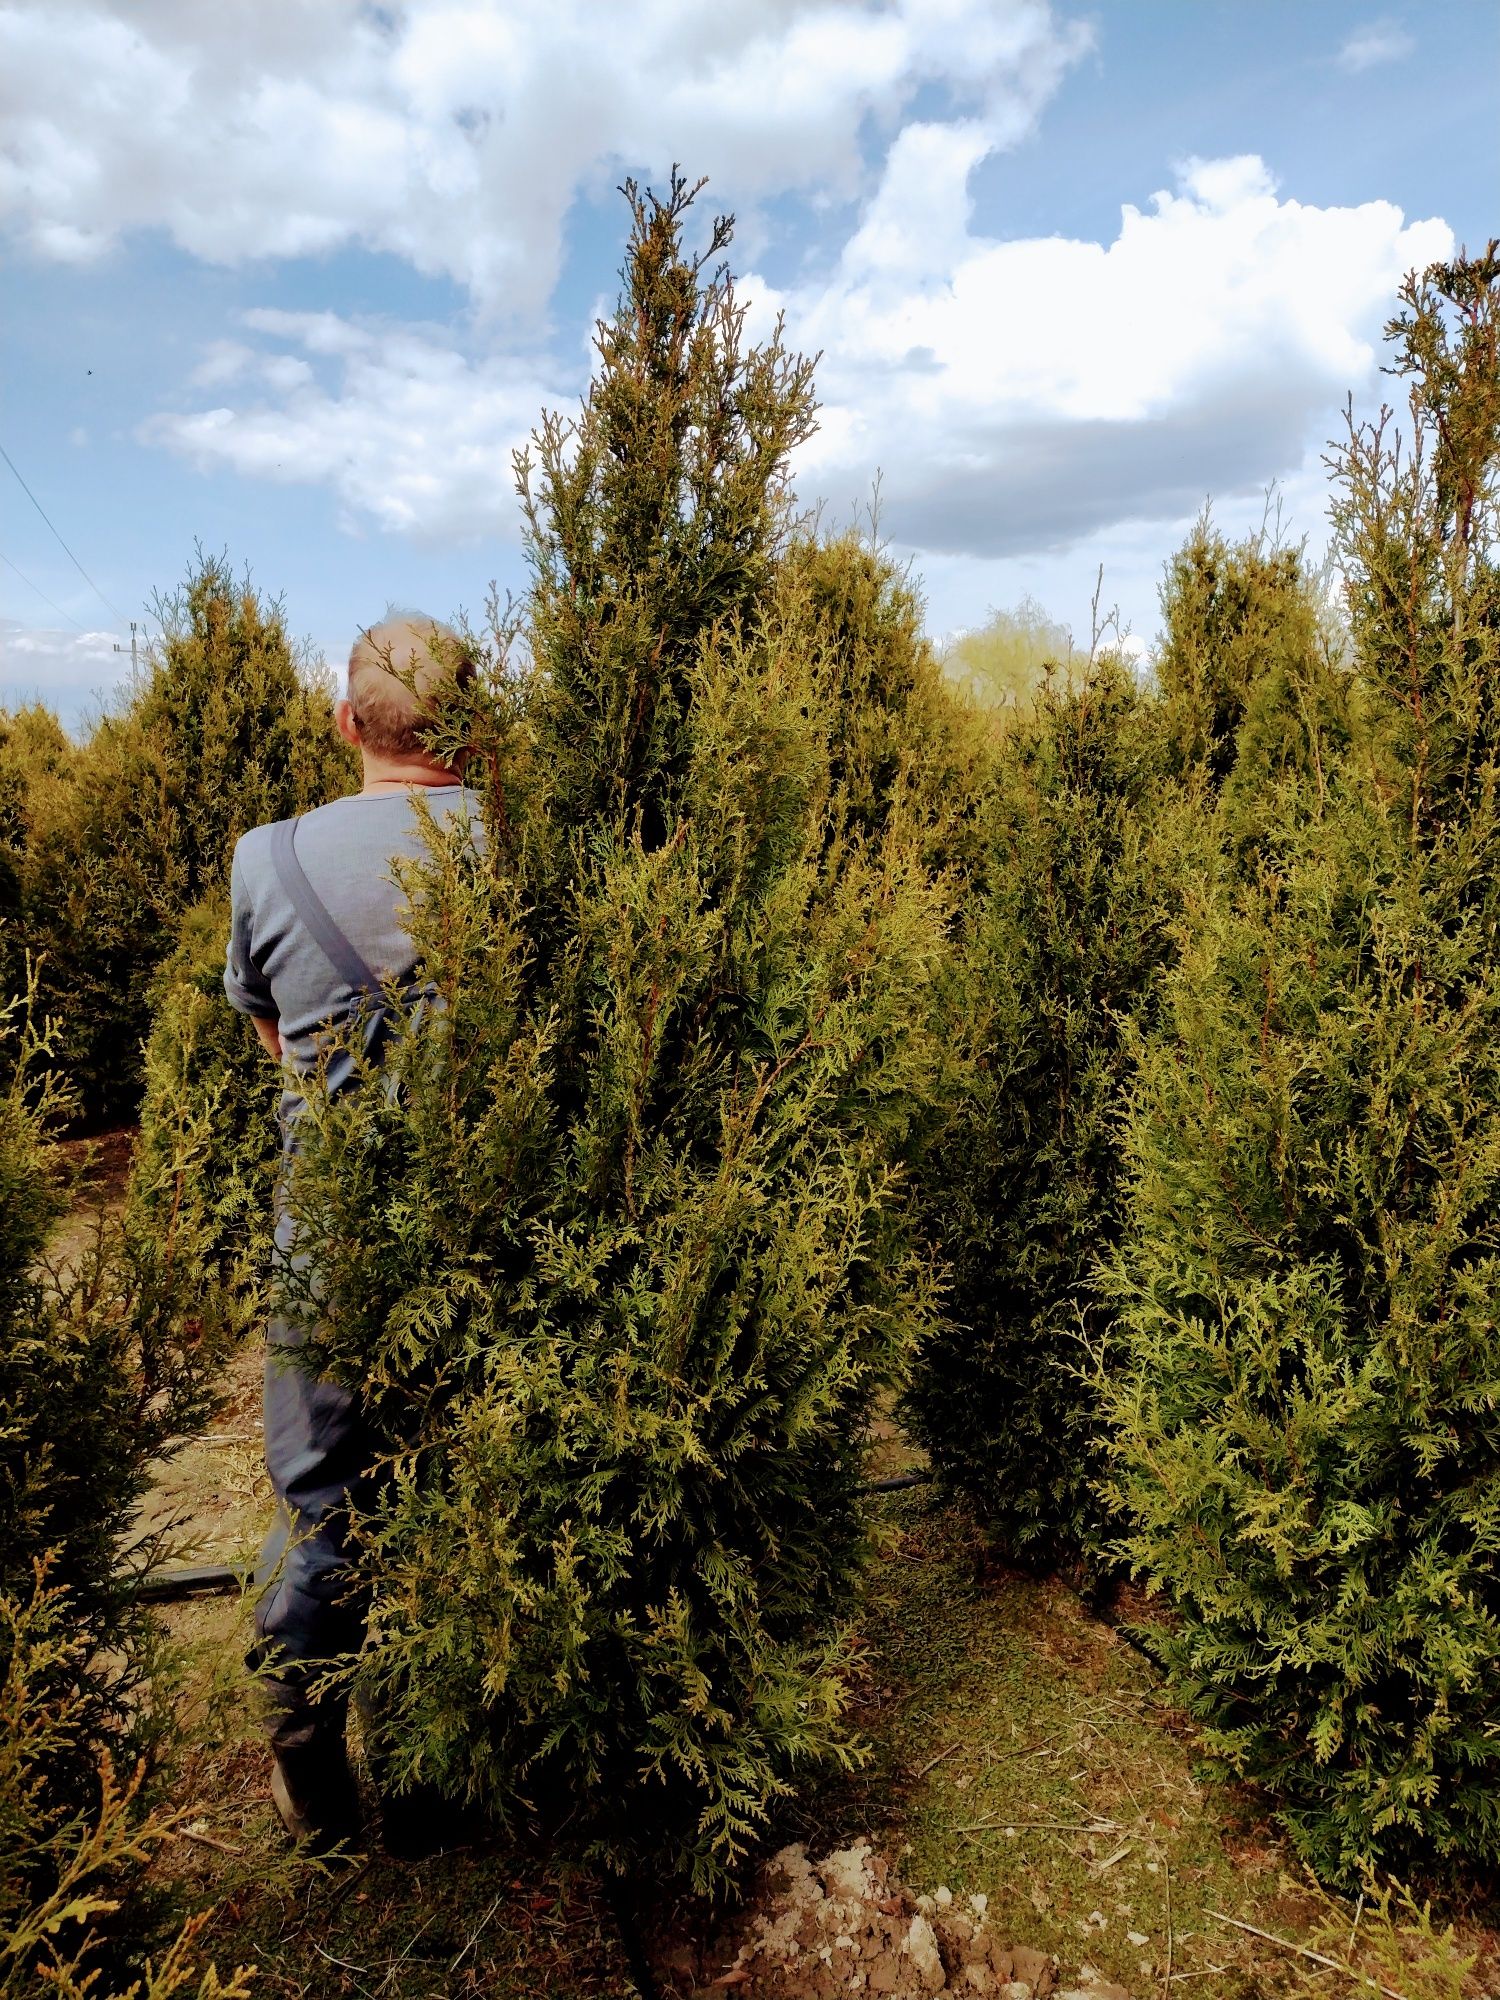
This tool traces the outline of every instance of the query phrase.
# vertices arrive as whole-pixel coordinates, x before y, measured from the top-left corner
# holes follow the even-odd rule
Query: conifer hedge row
[[[1262,823],[1254,856],[1209,901],[1168,987],[1163,1031],[1147,1044],[1130,1097],[1127,1227],[1108,1274],[1123,1364],[1102,1377],[1122,1556],[1163,1591],[1175,1613],[1160,1650],[1224,1766],[1271,1787],[1300,1846],[1322,1871],[1350,1875],[1363,1859],[1500,1858],[1500,766],[1500,575],[1496,566],[1500,457],[1500,269],[1493,252],[1410,279],[1390,331],[1410,395],[1404,441],[1389,419],[1354,428],[1333,461],[1338,552],[1348,581],[1355,741],[1316,728]]]
[[[1043,697],[1003,744],[993,869],[972,945],[987,1067],[947,1161],[956,1284],[947,1325],[927,1347],[910,1400],[941,1473],[969,1494],[1013,1558],[1074,1556],[1145,1577],[1168,1613],[1153,1639],[1221,1769],[1267,1786],[1301,1849],[1325,1876],[1352,1879],[1369,1862],[1495,1861],[1500,1843],[1500,1077],[1496,1064],[1500,966],[1500,587],[1496,541],[1500,430],[1500,266],[1493,251],[1410,279],[1388,337],[1410,392],[1407,420],[1354,428],[1331,462],[1344,630],[1297,555],[1257,539],[1234,549],[1202,523],[1168,570],[1156,699],[1127,701],[1090,769],[1067,760],[1101,710],[1089,692]]]

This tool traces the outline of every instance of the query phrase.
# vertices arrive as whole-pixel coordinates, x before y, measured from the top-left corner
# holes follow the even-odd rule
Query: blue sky
[[[433,0],[380,7],[343,0],[134,0],[0,5],[0,229],[5,263],[0,440],[102,594],[90,589],[1,464],[0,703],[40,694],[73,719],[119,674],[128,621],[180,578],[196,543],[229,553],[331,660],[390,599],[446,615],[524,577],[508,458],[545,401],[570,403],[586,379],[591,318],[611,298],[625,225],[621,176],[662,177],[673,158],[712,177],[706,201],[742,218],[734,260],[759,325],[781,307],[794,342],[823,350],[824,427],[797,465],[798,494],[842,517],[866,502],[879,472],[882,527],[924,581],[937,636],[1028,594],[1084,630],[1096,572],[1141,640],[1154,634],[1159,568],[1204,497],[1231,529],[1257,521],[1274,480],[1296,530],[1322,541],[1322,453],[1349,390],[1363,407],[1379,399],[1378,334],[1402,270],[1500,231],[1500,9],[1490,0],[1436,0],[1383,11],[1333,0],[1114,0],[1089,8],[1027,0],[567,0]]]

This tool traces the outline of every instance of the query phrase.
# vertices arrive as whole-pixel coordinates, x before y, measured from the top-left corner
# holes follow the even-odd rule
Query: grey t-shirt
[[[395,857],[420,857],[425,851],[419,819],[412,806],[413,792],[425,802],[440,827],[463,814],[479,838],[482,822],[477,794],[457,784],[341,798],[301,816],[295,832],[296,857],[314,890],[367,965],[381,979],[408,980],[414,971],[414,949],[403,921],[407,902],[391,867]],[[236,843],[231,874],[231,925],[224,977],[226,997],[242,1013],[279,1020],[286,1063],[305,1075],[317,1066],[323,1029],[344,1024],[356,995],[299,919],[271,861],[271,825],[252,828]],[[295,1115],[298,1094],[289,1087],[282,1116]]]

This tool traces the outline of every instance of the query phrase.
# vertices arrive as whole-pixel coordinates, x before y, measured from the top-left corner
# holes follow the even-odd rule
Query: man
[[[408,987],[416,967],[392,861],[424,852],[417,798],[440,824],[464,814],[478,833],[479,807],[460,775],[425,748],[424,727],[446,693],[473,676],[454,632],[430,618],[403,615],[363,632],[351,652],[346,697],[336,705],[338,732],[361,753],[363,789],[292,820],[250,830],[237,844],[232,865],[231,924],[224,983],[229,1002],[249,1016],[265,1048],[288,1071],[281,1109],[285,1162],[295,1153],[301,1077],[316,1069],[321,1046],[379,1006],[389,984]],[[294,1318],[271,1318],[264,1395],[266,1461],[278,1503],[278,1519],[262,1554],[254,1662],[265,1669],[272,1702],[273,1799],[292,1838],[322,1850],[354,1839],[360,1828],[358,1797],[345,1756],[345,1700],[318,1688],[330,1660],[359,1648],[364,1612],[350,1587],[345,1541],[350,1498],[370,1463],[371,1450],[356,1397],[340,1385],[312,1379],[296,1363],[307,1329]],[[316,1261],[316,1246],[293,1245],[293,1219],[279,1203],[275,1257],[305,1271]],[[347,1085],[354,1065],[336,1053],[329,1064],[329,1088]]]

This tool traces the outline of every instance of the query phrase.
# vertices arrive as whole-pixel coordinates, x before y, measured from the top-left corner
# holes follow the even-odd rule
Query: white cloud
[[[343,526],[356,531],[364,525],[450,542],[517,533],[518,525],[510,455],[528,436],[544,404],[573,401],[580,383],[564,385],[543,365],[507,352],[472,358],[447,333],[435,328],[360,322],[333,314],[261,310],[244,315],[246,330],[261,342],[216,342],[193,378],[199,386],[237,391],[237,401],[195,410],[157,413],[142,429],[145,440],[167,447],[204,469],[227,468],[252,479],[330,487],[340,500]]]
[[[0,617],[0,707],[13,708],[38,699],[52,708],[69,727],[77,727],[129,673],[129,656],[116,652],[114,633],[29,627],[13,619]]]
[[[987,143],[974,121],[909,124],[892,145],[883,177],[833,268],[781,293],[752,274],[743,283],[759,328],[784,311],[790,341],[821,352],[822,425],[797,466],[800,492],[845,507],[865,500],[881,476],[885,529],[902,545],[932,558],[1017,559],[1079,546],[1123,523],[1179,521],[1205,500],[1241,500],[1298,471],[1333,429],[1344,393],[1369,381],[1380,327],[1403,272],[1452,252],[1445,223],[1410,222],[1390,203],[1324,209],[1283,198],[1258,156],[1188,161],[1146,207],[1126,206],[1113,242],[991,238],[974,232],[966,184]],[[157,415],[145,435],[200,464],[273,480],[331,486],[345,521],[450,540],[516,532],[509,457],[545,404],[571,404],[583,374],[518,353],[468,351],[449,330],[359,322],[334,314],[248,313],[242,339],[211,348],[198,379],[227,392],[217,406]]]
[[[1389,20],[1377,20],[1364,25],[1349,35],[1341,46],[1336,59],[1339,67],[1352,74],[1359,74],[1375,67],[1402,60],[1414,51],[1416,44],[1411,32]]]
[[[1256,492],[1301,464],[1311,433],[1326,437],[1344,395],[1370,378],[1380,326],[1404,271],[1451,253],[1451,233],[1441,221],[1410,223],[1388,202],[1324,209],[1281,198],[1263,162],[1254,156],[1184,164],[1175,188],[1155,194],[1146,208],[1126,205],[1114,241],[995,240],[973,232],[963,191],[967,142],[962,127],[908,130],[891,152],[885,181],[831,276],[781,293],[750,279],[760,317],[781,309],[798,344],[822,351],[823,429],[804,451],[800,478],[840,502],[864,492],[879,469],[888,531],[909,548],[983,557],[1068,546],[1113,521],[1178,518],[1208,495]],[[934,186],[948,190],[947,213],[930,213]]]
[[[984,125],[992,145],[1021,139],[1090,34],[1055,17],[1048,0],[643,0],[620,6],[590,0],[415,0],[383,8],[352,0],[242,0],[207,7],[198,0],[33,0],[0,7],[0,215],[33,251],[63,261],[87,261],[136,228],[160,228],[192,255],[220,262],[317,254],[351,243],[393,253],[425,273],[451,276],[487,306],[534,311],[546,304],[557,274],[564,221],[576,194],[603,188],[623,164],[660,178],[677,158],[712,176],[722,198],[753,201],[784,191],[858,193],[868,129],[890,133],[919,89],[938,85]]]

